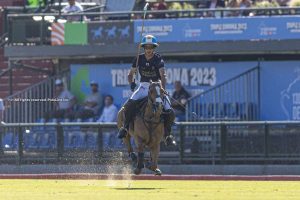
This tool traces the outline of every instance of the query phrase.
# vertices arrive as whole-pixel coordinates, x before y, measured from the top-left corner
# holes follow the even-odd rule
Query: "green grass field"
[[[223,199],[238,200],[242,199],[261,200],[265,200],[270,199],[274,200],[281,199],[300,199],[300,182],[294,181],[287,182],[279,181],[165,181],[131,181],[93,180],[0,180],[0,199],[3,200],[88,200],[134,200],[163,200],[170,199],[174,200],[181,199],[187,200],[192,199]]]

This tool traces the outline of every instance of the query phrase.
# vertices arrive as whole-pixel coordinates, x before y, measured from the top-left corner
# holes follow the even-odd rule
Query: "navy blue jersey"
[[[140,54],[139,57],[138,65],[139,73],[141,77],[140,82],[150,82],[150,80],[155,81],[155,82],[161,79],[159,71],[159,69],[164,67],[164,62],[162,58],[158,53],[154,53],[154,56],[149,60],[146,59],[145,54]],[[137,58],[135,58],[133,62],[132,67],[135,68],[136,66],[136,62]]]

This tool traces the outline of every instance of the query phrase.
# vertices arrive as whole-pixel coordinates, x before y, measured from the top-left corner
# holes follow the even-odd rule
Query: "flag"
[[[65,24],[63,23],[53,23],[52,25],[51,40],[51,44],[52,46],[59,45],[64,45],[65,39]]]

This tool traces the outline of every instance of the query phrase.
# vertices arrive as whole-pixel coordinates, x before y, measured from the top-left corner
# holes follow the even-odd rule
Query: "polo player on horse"
[[[166,71],[164,66],[164,62],[162,58],[158,53],[154,52],[154,50],[158,45],[156,37],[152,35],[147,35],[143,37],[141,45],[144,49],[144,53],[140,54],[139,57],[134,59],[132,66],[128,75],[128,81],[130,85],[132,91],[134,91],[136,84],[134,80],[134,75],[138,69],[140,76],[140,83],[136,91],[132,95],[129,100],[125,103],[124,108],[124,122],[123,127],[121,127],[118,133],[118,138],[122,139],[128,134],[129,126],[135,116],[137,108],[137,100],[147,97],[149,89],[150,81],[155,81],[153,82],[161,81],[162,87],[165,91],[166,79]],[[164,114],[164,122],[165,132],[164,130],[165,143],[167,146],[172,145],[177,145],[173,138],[171,134],[171,128],[173,123],[175,119],[175,115],[173,110],[170,105],[170,101],[166,95],[163,100]]]

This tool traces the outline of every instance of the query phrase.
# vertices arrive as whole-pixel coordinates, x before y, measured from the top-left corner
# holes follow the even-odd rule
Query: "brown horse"
[[[123,140],[126,146],[127,146],[128,152],[132,160],[136,165],[134,171],[135,174],[140,174],[144,165],[144,150],[147,146],[150,150],[151,161],[146,161],[146,167],[152,171],[154,171],[156,175],[161,175],[161,172],[157,166],[160,149],[160,144],[163,138],[164,134],[164,124],[160,117],[163,112],[163,108],[162,99],[163,90],[161,86],[161,82],[150,82],[148,96],[147,100],[141,107],[135,118],[131,124],[129,128],[129,133]],[[118,114],[118,129],[123,125],[124,109],[122,107]],[[134,152],[130,140],[132,136],[137,147],[138,157]]]

